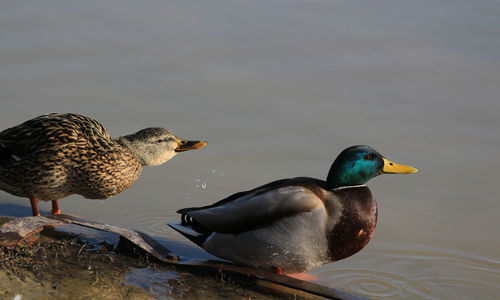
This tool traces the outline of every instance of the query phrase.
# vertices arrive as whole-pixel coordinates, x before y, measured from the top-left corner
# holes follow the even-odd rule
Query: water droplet
[[[216,169],[214,169],[210,171],[212,172],[210,173],[215,174],[216,173]]]
[[[207,185],[206,182],[203,182],[201,186],[204,190],[205,189]]]
[[[201,186],[199,184],[195,186],[198,188]]]
[[[187,195],[191,195],[193,193],[189,192],[188,191]]]
[[[200,182],[200,179],[196,179],[196,182]]]

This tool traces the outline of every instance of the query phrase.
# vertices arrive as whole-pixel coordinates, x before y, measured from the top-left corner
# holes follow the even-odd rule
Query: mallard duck
[[[17,196],[30,198],[33,216],[40,216],[37,205],[37,200],[52,201],[52,214],[60,214],[58,200],[72,194],[78,194],[91,199],[104,199],[122,192],[133,184],[138,178],[144,166],[161,165],[180,152],[204,147],[208,144],[203,141],[190,141],[178,138],[170,130],[155,127],[143,129],[133,134],[123,136],[113,139],[102,125],[93,119],[81,115],[52,113],[40,116],[0,132],[0,189]]]
[[[415,168],[394,163],[385,158],[371,147],[360,145],[350,147],[341,152],[332,165],[326,180],[305,177],[301,177],[278,180],[250,190],[237,193],[211,205],[203,207],[185,208],[178,211],[181,215],[181,222],[168,225],[210,253],[218,257],[251,267],[273,270],[279,273],[299,273],[308,271],[323,264],[339,260],[355,254],[367,245],[374,231],[377,220],[377,204],[370,190],[365,183],[375,176],[386,173],[408,174],[418,172]]]

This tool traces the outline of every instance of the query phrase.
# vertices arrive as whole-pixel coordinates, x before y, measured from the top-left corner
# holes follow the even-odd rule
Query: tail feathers
[[[20,157],[16,155],[11,153],[5,146],[4,144],[0,142],[0,166],[5,167],[15,162],[17,162],[21,160],[21,158]]]
[[[179,222],[177,223],[168,223],[167,225],[181,234],[196,244],[200,246],[207,238],[210,234],[205,233],[196,231],[193,227],[184,223]]]

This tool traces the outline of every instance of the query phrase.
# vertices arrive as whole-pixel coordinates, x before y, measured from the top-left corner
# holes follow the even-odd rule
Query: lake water
[[[164,224],[178,220],[177,208],[207,205],[233,193],[285,177],[308,176],[324,179],[334,158],[342,149],[355,144],[369,144],[392,160],[419,168],[417,175],[381,175],[368,183],[379,203],[379,223],[371,242],[363,251],[347,259],[312,270],[321,283],[373,298],[452,299],[496,299],[500,293],[500,237],[498,184],[500,180],[500,4],[496,1],[208,1],[1,1],[0,6],[0,130],[46,112],[75,112],[98,119],[116,137],[150,126],[168,127],[180,137],[209,140],[209,148],[183,153],[160,167],[145,168],[140,179],[128,191],[104,201],[91,201],[75,195],[60,201],[62,211],[144,232],[165,239],[185,240]],[[0,192],[0,213],[30,215],[29,201]],[[49,213],[50,203],[41,203],[42,212]]]

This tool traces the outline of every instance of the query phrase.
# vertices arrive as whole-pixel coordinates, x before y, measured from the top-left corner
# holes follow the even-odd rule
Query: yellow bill
[[[388,174],[409,174],[418,172],[418,169],[415,168],[410,166],[407,166],[395,163],[386,159],[387,158],[383,158],[384,162],[384,166],[383,167],[382,172]]]

